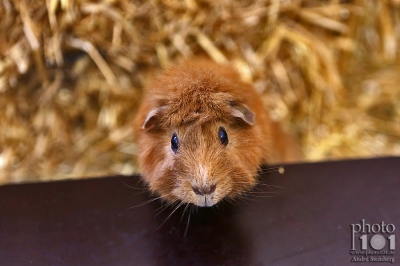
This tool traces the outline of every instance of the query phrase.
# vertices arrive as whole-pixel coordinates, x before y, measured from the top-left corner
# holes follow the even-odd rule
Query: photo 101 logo
[[[361,219],[359,223],[352,224],[350,225],[351,231],[351,245],[350,254],[352,257],[350,262],[385,262],[394,263],[395,261],[395,224],[386,224],[383,220],[381,223],[371,224],[366,223],[365,219]]]

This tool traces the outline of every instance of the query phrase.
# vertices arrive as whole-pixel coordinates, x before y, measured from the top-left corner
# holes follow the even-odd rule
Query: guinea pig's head
[[[254,112],[246,105],[238,101],[230,93],[212,90],[187,90],[171,95],[167,95],[166,99],[160,99],[155,107],[148,112],[142,125],[142,133],[138,143],[140,152],[139,160],[145,179],[148,183],[151,190],[170,202],[179,202],[190,203],[200,206],[212,206],[224,199],[228,201],[241,195],[256,183],[257,170],[261,162],[261,137]]]

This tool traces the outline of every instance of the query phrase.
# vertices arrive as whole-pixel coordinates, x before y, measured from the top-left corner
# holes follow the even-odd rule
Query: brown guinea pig
[[[260,96],[251,85],[242,81],[237,73],[231,67],[219,65],[211,61],[200,59],[185,62],[167,70],[157,78],[146,92],[134,123],[134,128],[139,151],[139,163],[144,179],[148,184],[150,189],[169,202],[192,203],[199,206],[211,206],[224,199],[234,198],[251,189],[257,182],[257,172],[261,164],[280,162],[285,162],[298,159],[298,152],[295,141],[288,135],[283,132],[279,125],[271,121],[263,107]]]

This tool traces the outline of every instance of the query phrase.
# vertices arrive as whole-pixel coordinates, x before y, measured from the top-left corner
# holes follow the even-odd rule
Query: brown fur
[[[261,164],[294,160],[298,158],[298,152],[288,146],[296,143],[280,129],[279,124],[271,122],[255,89],[250,85],[241,81],[237,73],[227,66],[221,66],[206,60],[192,60],[168,69],[158,78],[146,92],[134,124],[135,133],[139,149],[139,162],[144,178],[151,190],[159,194],[167,201],[180,201],[201,206],[210,206],[225,198],[233,198],[250,189],[256,183],[257,171]],[[191,187],[209,187],[216,184],[215,192],[206,196],[196,195]],[[222,145],[217,133],[220,126],[225,127],[229,140],[228,146]],[[171,150],[171,138],[173,133],[177,134],[180,145],[176,154]],[[252,122],[251,111],[256,115]]]

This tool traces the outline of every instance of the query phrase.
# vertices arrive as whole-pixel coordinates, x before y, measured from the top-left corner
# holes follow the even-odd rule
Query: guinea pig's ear
[[[253,125],[255,122],[255,115],[254,113],[247,105],[243,104],[231,103],[231,114],[235,117],[240,118],[245,122],[250,125]]]
[[[162,111],[166,108],[163,106],[162,106],[151,110],[148,114],[142,126],[142,129],[147,129],[155,125],[155,123],[157,119],[157,117],[161,116]]]

